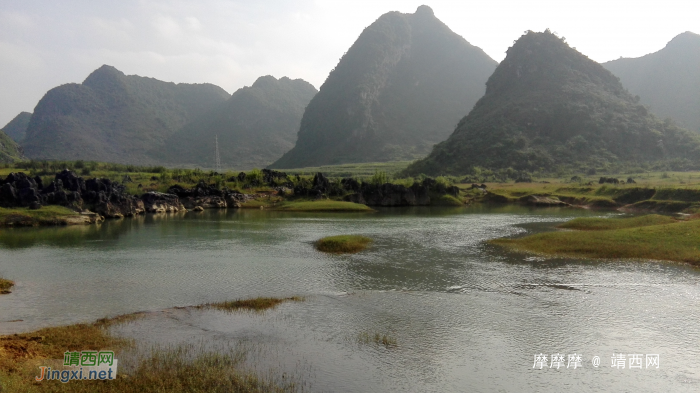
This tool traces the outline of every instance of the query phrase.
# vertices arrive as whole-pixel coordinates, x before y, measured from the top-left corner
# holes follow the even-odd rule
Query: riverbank
[[[104,218],[94,213],[79,213],[66,207],[53,205],[51,206],[43,206],[38,209],[20,208],[4,208],[0,207],[0,227],[41,226],[72,225],[77,225],[92,224],[100,221]]]
[[[651,215],[631,218],[579,218],[563,224],[558,227],[571,230],[542,233],[514,239],[493,239],[489,243],[505,246],[517,250],[541,254],[571,257],[618,259],[664,260],[689,263],[700,267],[700,219],[678,220],[662,216]]]
[[[484,186],[476,185],[468,187],[461,185],[471,202],[476,202],[500,204],[518,204],[545,207],[562,207],[569,206],[583,208],[606,209],[613,209],[633,213],[662,213],[666,214],[681,213],[692,214],[700,211],[700,189],[683,185],[665,186],[631,184],[595,184],[583,185],[568,183],[492,183]]]
[[[246,355],[243,351],[185,347],[165,348],[155,348],[137,360],[137,366],[120,363],[117,378],[109,381],[85,380],[63,383],[59,380],[34,381],[40,373],[38,367],[56,363],[51,359],[64,359],[65,351],[102,350],[114,351],[116,360],[128,350],[135,349],[136,345],[133,340],[112,336],[110,328],[135,321],[143,317],[146,313],[134,313],[111,318],[101,319],[92,323],[45,328],[29,333],[0,336],[0,391],[37,393],[52,392],[121,392],[131,393],[154,391],[184,392],[234,391],[239,392],[277,392],[296,391],[294,383],[283,385],[272,382],[270,377],[264,378],[243,369],[242,362]],[[208,308],[232,312],[243,310],[265,311],[287,301],[303,301],[300,297],[284,298],[257,298],[201,305],[191,308]],[[60,369],[63,363],[59,361],[53,370]]]

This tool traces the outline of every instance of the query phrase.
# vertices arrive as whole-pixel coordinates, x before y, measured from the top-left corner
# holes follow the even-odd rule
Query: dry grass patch
[[[317,249],[324,252],[335,253],[356,253],[365,249],[372,241],[370,238],[358,235],[341,235],[337,236],[332,236],[323,238],[314,243]]]

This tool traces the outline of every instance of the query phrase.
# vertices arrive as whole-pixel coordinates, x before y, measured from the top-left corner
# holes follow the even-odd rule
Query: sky
[[[686,31],[700,33],[700,2],[675,0],[654,1],[590,0],[583,1],[549,0],[430,1],[394,0],[196,0],[59,0],[0,0],[0,128],[21,111],[31,111],[49,89],[67,83],[80,83],[94,70],[104,64],[109,64],[129,75],[134,74],[177,83],[213,83],[232,93],[239,88],[250,85],[260,76],[302,78],[319,88],[338,61],[365,28],[387,11],[413,13],[422,3],[430,6],[437,17],[454,31],[498,61],[502,60],[508,47],[527,30],[542,31],[547,28],[566,38],[568,43],[593,60],[603,62],[623,57],[637,57],[660,50],[675,36]]]

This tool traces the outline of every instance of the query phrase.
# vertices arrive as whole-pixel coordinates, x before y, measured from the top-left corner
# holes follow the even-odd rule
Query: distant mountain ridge
[[[163,146],[153,150],[150,154],[160,162],[171,165],[191,165],[215,167],[215,138],[218,138],[219,149],[222,165],[229,168],[246,169],[265,167],[293,147],[297,137],[297,132],[304,110],[317,91],[313,85],[300,79],[293,80],[286,77],[278,79],[268,75],[258,78],[252,86],[239,89],[225,102],[186,125],[168,138]]]
[[[554,34],[547,31],[543,33],[527,32],[507,51],[507,55],[487,82],[486,94],[460,123],[449,138],[436,146],[428,157],[409,166],[406,174],[468,174],[477,166],[491,169],[508,168],[519,170],[550,170],[563,165],[580,170],[624,162],[637,163],[679,159],[678,165],[696,167],[700,161],[700,137],[671,123],[659,121],[626,90],[615,76],[600,65],[570,47]]]
[[[618,77],[622,83],[632,94],[639,95],[643,104],[648,105],[653,112],[661,117],[669,117],[675,120],[681,125],[691,130],[700,132],[700,35],[690,32],[685,32],[675,37],[662,50],[637,58],[623,58],[601,64]]]
[[[6,125],[2,129],[3,133],[4,132],[16,142],[21,143],[24,138],[30,119],[32,114],[28,112],[21,112]]]
[[[152,164],[156,161],[147,154],[149,150],[162,145],[170,135],[193,119],[229,98],[229,94],[218,86],[207,84],[176,84],[133,75],[128,76],[113,67],[104,65],[89,75],[82,84],[71,83],[51,89],[37,104],[28,126],[23,144],[26,156],[37,159],[78,159],[140,164]]]
[[[483,95],[485,81],[498,64],[480,49],[470,44],[437,19],[429,7],[421,5],[413,15],[389,11],[367,27],[329,75],[319,92],[310,102],[303,116],[295,147],[272,165],[273,168],[287,168],[358,162],[387,161],[420,157],[428,153],[433,144],[443,140],[450,134],[458,120],[468,112],[476,101]]]

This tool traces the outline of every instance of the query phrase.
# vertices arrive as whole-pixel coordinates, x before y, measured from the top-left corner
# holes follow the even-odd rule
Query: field
[[[700,265],[700,219],[693,219],[685,221],[670,220],[661,216],[641,216],[643,217],[603,219],[611,221],[605,225],[598,218],[581,218],[561,225],[562,228],[572,227],[584,229],[542,233],[515,239],[494,239],[491,243],[505,246],[524,251],[552,255],[593,258],[629,258],[651,260],[665,260],[683,262]]]

